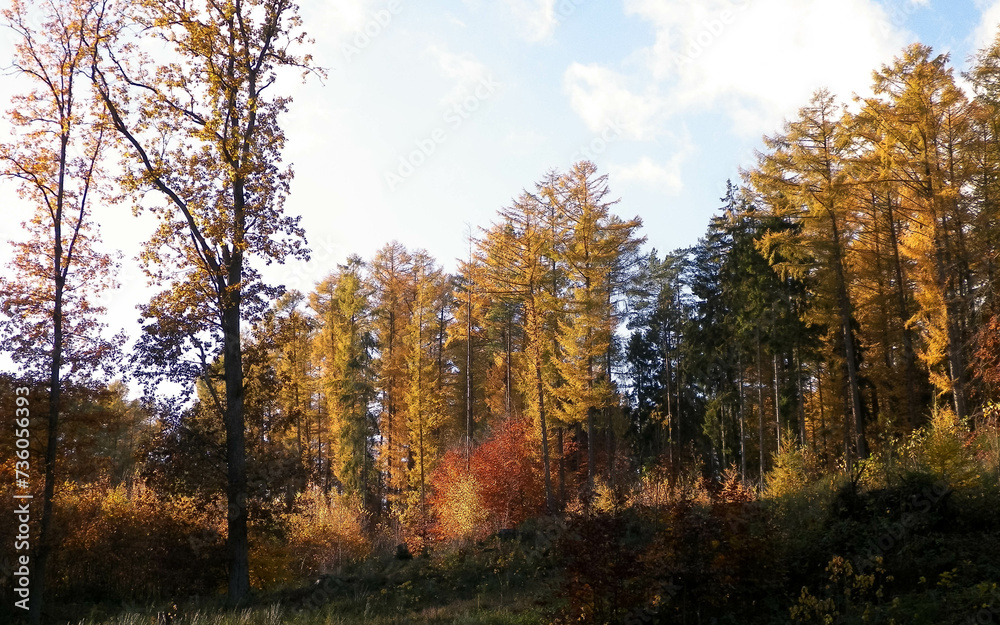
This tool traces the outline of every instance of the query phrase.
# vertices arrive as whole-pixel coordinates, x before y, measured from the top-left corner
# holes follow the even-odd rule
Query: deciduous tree
[[[242,602],[249,589],[246,497],[247,491],[241,323],[259,315],[279,290],[263,283],[256,262],[281,262],[288,257],[305,258],[304,235],[297,220],[282,211],[293,173],[280,162],[285,138],[278,119],[291,99],[274,91],[284,69],[311,69],[311,58],[295,54],[304,41],[296,5],[288,0],[234,0],[194,2],[172,0],[128,4],[120,17],[109,10],[103,14],[115,36],[96,39],[92,78],[108,117],[119,135],[124,155],[122,185],[129,192],[157,191],[163,202],[144,205],[160,222],[142,257],[151,282],[167,287],[142,310],[146,323],[140,348],[146,366],[157,365],[155,355],[167,349],[182,353],[194,348],[223,356],[225,395],[216,402],[225,426],[229,509],[228,528],[229,602]],[[129,38],[129,32],[141,33],[138,39]]]

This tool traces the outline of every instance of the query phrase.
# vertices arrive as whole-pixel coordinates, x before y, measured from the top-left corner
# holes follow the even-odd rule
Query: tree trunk
[[[44,598],[45,573],[49,556],[52,550],[51,527],[58,439],[58,426],[61,403],[61,369],[63,357],[63,301],[67,266],[63,266],[62,223],[65,197],[65,179],[67,166],[69,137],[66,125],[60,137],[60,154],[55,213],[53,223],[53,239],[52,276],[54,280],[52,353],[49,374],[49,395],[48,426],[44,470],[43,506],[36,563],[32,581],[32,599],[29,605],[29,618],[32,625],[40,624]],[[78,232],[82,225],[78,220],[76,227]]]
[[[240,328],[240,305],[238,293],[233,295],[236,301],[224,302],[222,317],[224,340],[224,371],[226,391],[225,422],[228,492],[227,554],[229,574],[228,603],[232,608],[243,602],[249,591],[247,488],[245,446],[245,427],[242,359]],[[239,284],[240,266],[234,268],[237,280],[230,279],[230,284]],[[219,289],[224,295],[226,290]]]
[[[742,354],[739,354],[737,365],[739,372],[738,378],[739,388],[739,400],[740,404],[739,409],[740,445],[741,480],[746,481],[746,468],[745,435],[744,429],[745,419],[745,405],[744,382],[744,373],[742,363]]]
[[[857,372],[857,356],[854,335],[851,323],[852,314],[841,250],[841,240],[836,222],[831,215],[833,244],[833,262],[835,271],[838,308],[844,349],[849,411],[851,419],[850,428],[857,446],[858,457],[863,458],[867,456],[867,449],[864,418],[861,402],[859,378]]]
[[[891,195],[887,199],[887,213],[892,254],[892,262],[896,280],[896,287],[895,292],[902,331],[903,350],[907,404],[908,425],[911,429],[917,427],[919,419],[918,414],[917,389],[918,372],[916,366],[916,356],[913,344],[912,329],[907,326],[911,316],[907,304],[907,293],[899,245],[899,236],[894,215]]]
[[[554,505],[551,481],[547,434],[546,417],[544,403],[544,390],[541,369],[540,355],[536,353],[536,358],[535,367],[537,399],[539,407],[539,416],[542,451],[543,469],[547,511],[551,514],[554,510]]]
[[[759,328],[756,334],[757,360],[757,375],[759,438],[759,479],[763,482],[765,467],[764,409],[765,410],[763,391],[762,366],[762,353]]]
[[[780,406],[780,383],[779,360],[776,351],[773,355],[774,383],[774,404],[776,432],[776,449],[781,450],[781,429]]]
[[[55,256],[56,286],[53,320],[53,353],[50,367],[48,425],[44,470],[43,506],[39,537],[39,545],[32,580],[31,600],[29,604],[29,620],[34,625],[40,624],[44,598],[45,576],[48,559],[52,549],[51,528],[58,436],[58,425],[61,400],[61,390],[60,371],[62,362],[62,344],[63,340],[62,305],[63,282],[60,265],[62,254],[61,244],[57,243]],[[60,227],[56,227],[56,241],[60,240]]]
[[[594,414],[595,410],[593,407],[588,407],[586,420],[587,424],[587,442],[588,464],[588,487],[593,492],[594,484],[595,462],[595,449],[596,445],[595,420]]]

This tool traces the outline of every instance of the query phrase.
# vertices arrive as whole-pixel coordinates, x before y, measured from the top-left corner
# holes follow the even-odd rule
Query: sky
[[[497,212],[552,169],[567,171],[576,160],[592,160],[607,175],[619,216],[641,218],[648,249],[667,251],[695,244],[718,207],[727,181],[752,164],[763,134],[775,134],[817,88],[825,87],[845,102],[868,91],[872,73],[917,40],[950,55],[957,70],[967,69],[969,56],[992,41],[1000,19],[999,0],[299,0],[305,29],[316,40],[307,50],[327,73],[326,79],[285,76],[284,88],[294,99],[283,122],[288,137],[284,157],[296,172],[285,211],[302,217],[313,260],[264,268],[267,280],[306,292],[353,253],[368,259],[389,240],[429,251],[449,271],[468,253],[468,236],[491,223]],[[105,248],[123,252],[119,290],[104,297],[110,327],[136,332],[136,305],[151,295],[134,259],[153,227],[149,220],[135,219],[125,207],[96,207]],[[6,240],[17,237],[32,208],[18,201],[9,183],[0,182],[0,263],[10,258]],[[0,100],[5,102],[20,87],[16,78],[0,77]],[[0,60],[11,58],[11,35],[0,35]]]

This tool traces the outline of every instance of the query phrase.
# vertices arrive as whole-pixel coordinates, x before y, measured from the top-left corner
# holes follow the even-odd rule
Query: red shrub
[[[431,477],[433,495],[430,502],[436,521],[433,533],[440,539],[479,538],[504,528],[514,527],[526,519],[540,513],[544,506],[544,492],[541,480],[540,464],[534,457],[528,435],[530,424],[522,420],[510,419],[497,426],[489,439],[476,448],[467,463],[464,450],[454,450],[447,453]]]

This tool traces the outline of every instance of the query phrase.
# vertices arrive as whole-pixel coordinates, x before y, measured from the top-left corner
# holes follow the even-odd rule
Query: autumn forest
[[[727,184],[704,234],[693,246],[667,252],[649,248],[637,210],[617,200],[613,179],[590,160],[556,164],[470,232],[456,269],[403,241],[388,242],[369,259],[351,254],[307,293],[267,282],[262,267],[309,258],[308,234],[283,205],[293,187],[282,124],[289,80],[322,80],[295,5],[283,0],[118,3],[111,0],[12,1],[2,15],[18,40],[13,70],[30,86],[10,104],[11,134],[0,147],[1,183],[17,189],[24,206],[2,208],[9,221],[24,222],[0,282],[0,348],[10,364],[0,378],[0,591],[3,622],[97,624],[180,623],[994,623],[1000,615],[1000,43],[981,50],[965,75],[927,45],[913,44],[873,72],[872,96],[845,98],[818,90]],[[99,295],[114,286],[122,259],[101,243],[97,204],[156,220],[138,263],[156,294],[140,305],[135,329],[109,328]]]

